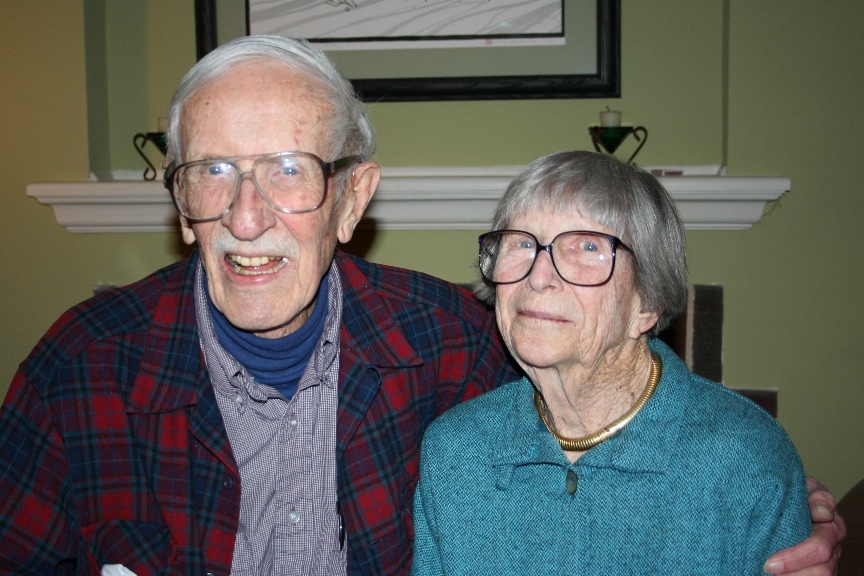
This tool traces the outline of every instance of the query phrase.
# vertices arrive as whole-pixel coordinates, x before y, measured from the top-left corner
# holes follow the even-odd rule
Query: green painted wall
[[[855,1],[821,2],[817,0],[775,1],[733,0],[730,11],[729,138],[729,169],[735,174],[781,174],[791,178],[792,188],[750,232],[712,235],[704,232],[690,235],[691,278],[726,284],[727,308],[725,359],[727,381],[737,386],[776,385],[780,390],[780,419],[803,456],[807,469],[842,494],[864,476],[864,377],[864,302],[859,291],[864,277],[860,248],[864,243],[864,202],[858,164],[864,153],[864,114],[858,102],[864,90],[862,71],[864,40],[857,26],[864,20],[864,4]]]
[[[90,171],[103,179],[114,170],[143,170],[145,165],[133,145],[133,135],[157,131],[159,118],[167,115],[167,107],[176,85],[195,60],[194,6],[191,2],[179,3],[168,0],[83,0],[86,67],[87,118],[89,141]],[[154,163],[158,163],[160,154],[152,143],[146,143],[143,150]]]
[[[856,291],[863,274],[858,251],[864,233],[858,224],[864,203],[853,166],[864,150],[857,136],[864,128],[864,116],[853,97],[863,92],[860,64],[864,41],[854,26],[864,20],[864,5],[856,0],[704,0],[622,0],[623,78],[621,100],[585,100],[374,104],[370,111],[380,135],[378,159],[386,166],[520,164],[558,149],[591,147],[586,128],[607,103],[624,110],[626,122],[645,125],[651,136],[639,159],[648,164],[717,164],[726,161],[731,175],[782,175],[792,178],[792,190],[771,207],[752,231],[688,232],[692,282],[722,283],[726,287],[725,380],[734,387],[776,386],[780,392],[780,419],[801,452],[808,472],[825,481],[839,497],[864,475],[860,437],[864,436],[863,336],[860,329],[864,306]],[[85,45],[84,12],[100,0],[68,0],[64,2],[5,3],[0,8],[0,50],[16,57],[3,59],[0,114],[3,210],[0,214],[0,238],[8,256],[0,282],[6,336],[0,341],[0,396],[18,365],[49,325],[66,308],[89,295],[95,282],[130,282],[181,256],[183,248],[174,234],[69,234],[56,223],[51,209],[24,195],[29,181],[85,180],[89,171],[88,124],[109,142],[112,168],[144,168],[119,157],[130,152],[133,132],[153,129],[181,75],[194,61],[191,1],[180,14],[170,0],[147,0],[141,14],[145,29],[118,34],[127,23],[112,10],[105,11],[104,51],[96,60],[118,62],[136,55],[134,78],[105,71],[103,100],[106,106],[135,105],[117,124],[88,120],[88,80],[99,75],[84,68],[95,48]],[[375,261],[416,268],[456,281],[471,281],[475,231],[378,232],[360,234],[350,248]]]

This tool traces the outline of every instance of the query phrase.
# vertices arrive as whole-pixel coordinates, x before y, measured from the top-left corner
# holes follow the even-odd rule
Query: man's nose
[[[222,219],[223,225],[228,228],[234,237],[240,240],[253,240],[259,237],[267,230],[276,224],[276,214],[263,197],[255,184],[251,173],[242,173],[239,190],[233,206]]]

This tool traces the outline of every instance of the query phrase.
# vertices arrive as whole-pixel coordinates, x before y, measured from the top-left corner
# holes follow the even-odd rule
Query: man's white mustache
[[[211,249],[217,253],[285,257],[291,260],[295,260],[299,252],[297,244],[292,240],[265,235],[250,242],[237,239],[228,232],[223,232],[212,238],[210,245]]]

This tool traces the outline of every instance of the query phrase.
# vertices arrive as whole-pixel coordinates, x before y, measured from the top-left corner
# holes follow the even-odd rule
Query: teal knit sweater
[[[451,409],[429,426],[422,444],[420,479],[414,500],[415,532],[414,575],[548,574],[761,574],[764,561],[774,552],[803,540],[810,530],[805,480],[799,456],[786,434],[773,418],[746,399],[723,387],[692,374],[665,344],[652,339],[650,346],[663,360],[663,374],[655,394],[624,430],[571,464],[537,416],[532,403],[533,385],[525,378]]]

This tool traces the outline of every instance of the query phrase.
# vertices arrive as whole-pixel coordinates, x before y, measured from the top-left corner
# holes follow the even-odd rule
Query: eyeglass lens
[[[612,241],[607,237],[598,233],[573,231],[560,234],[550,244],[552,261],[560,276],[569,283],[586,286],[600,285],[608,281],[612,274],[615,248]],[[539,253],[548,247],[541,246],[533,235],[517,231],[497,231],[485,235],[482,240],[480,250],[480,269],[484,277],[495,283],[510,283],[517,282],[528,276]]]
[[[289,212],[309,211],[320,205],[326,192],[326,184],[324,170],[317,159],[309,155],[292,154],[267,156],[256,159],[251,172],[257,188],[274,207]],[[233,201],[244,173],[232,162],[221,159],[210,161],[194,162],[178,169],[176,192],[182,210],[188,218],[205,219],[216,217],[228,210]]]

